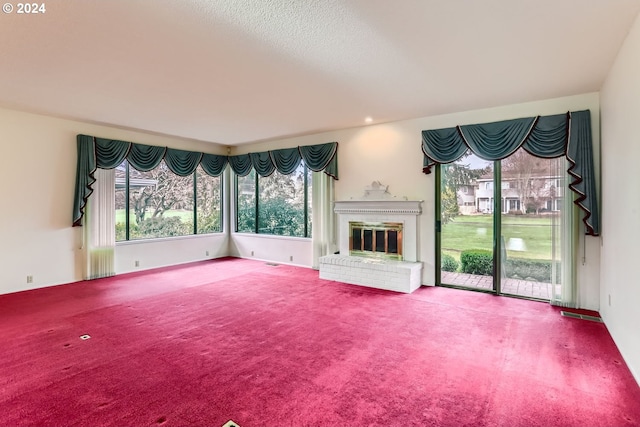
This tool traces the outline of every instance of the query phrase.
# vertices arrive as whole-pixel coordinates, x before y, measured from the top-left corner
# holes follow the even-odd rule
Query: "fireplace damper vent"
[[[354,256],[371,257],[396,260],[402,260],[402,236],[403,224],[392,222],[375,223],[361,222],[349,222],[349,255]]]

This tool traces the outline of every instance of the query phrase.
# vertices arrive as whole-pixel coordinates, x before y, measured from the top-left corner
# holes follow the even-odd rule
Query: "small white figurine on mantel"
[[[359,200],[389,200],[398,199],[397,197],[392,195],[388,192],[388,185],[384,185],[379,181],[373,181],[370,185],[365,187],[364,195]],[[403,196],[398,200],[407,200],[407,196]]]

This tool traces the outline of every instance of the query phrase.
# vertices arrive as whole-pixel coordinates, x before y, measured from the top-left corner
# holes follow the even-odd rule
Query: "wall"
[[[636,379],[640,384],[640,333],[638,327],[638,307],[640,303],[640,282],[633,266],[638,262],[638,243],[640,239],[640,179],[638,175],[638,161],[640,157],[640,138],[637,125],[640,112],[640,17],[638,17],[618,55],[601,91],[602,151],[603,225],[602,229],[600,311],[607,327]]]
[[[0,154],[4,160],[0,175],[0,189],[3,199],[0,220],[2,256],[0,272],[0,293],[78,281],[82,276],[81,229],[70,227],[70,221],[75,175],[76,150],[75,135],[81,133],[178,148],[224,154],[225,147],[197,141],[184,140],[8,110],[0,108]],[[336,200],[344,200],[361,196],[365,187],[375,180],[388,185],[391,194],[424,201],[418,227],[418,259],[424,264],[422,283],[428,285],[434,284],[434,188],[433,175],[423,175],[420,134],[421,130],[529,116],[562,113],[568,110],[592,109],[596,154],[599,146],[599,98],[597,93],[583,95],[362,127],[236,147],[234,154],[335,141],[339,142],[340,179],[336,184]],[[232,233],[229,241],[225,233],[221,235],[118,245],[116,253],[117,273],[133,271],[137,259],[142,269],[206,259],[205,251],[210,250],[210,257],[230,255],[253,258],[307,266],[312,266],[312,247],[310,239],[282,238]],[[585,262],[578,265],[578,278],[581,285],[580,307],[599,309],[599,239],[586,238]],[[30,158],[29,169],[7,159]],[[8,208],[19,202],[21,210],[17,213]],[[230,224],[229,207],[225,206],[227,228]],[[34,276],[34,283],[26,285],[26,275]]]
[[[481,123],[523,117],[564,113],[570,110],[590,109],[592,113],[593,131],[596,157],[599,151],[599,97],[597,92],[583,95],[501,107],[388,123],[240,146],[233,150],[233,154],[238,154],[335,141],[339,142],[339,179],[336,183],[336,200],[345,200],[362,195],[365,187],[375,180],[389,186],[389,191],[396,196],[405,196],[411,200],[423,200],[423,212],[419,220],[419,242],[418,259],[424,263],[422,284],[432,285],[435,281],[434,200],[434,176],[422,174],[421,130],[454,126],[460,124]],[[578,265],[578,279],[581,285],[580,302],[581,307],[598,310],[599,301],[599,238],[580,239],[581,246],[586,240],[586,250],[580,249],[580,253],[586,252],[585,262]],[[242,248],[237,248],[238,235],[232,233],[232,253],[237,256],[250,257],[244,248],[269,253],[268,249],[262,250],[263,244],[259,237],[242,235]],[[295,249],[283,241],[282,252],[287,253]],[[307,250],[310,260],[312,248],[309,241]],[[595,158],[597,170],[599,158]],[[280,256],[278,251],[273,256]]]
[[[229,252],[229,233],[230,225],[228,200],[223,200],[223,229],[221,233],[207,235],[187,236],[177,238],[122,242],[117,244],[116,251],[116,273],[119,274],[153,268],[227,256]],[[230,172],[228,167],[223,174],[223,181],[224,191],[228,194],[230,186]],[[213,154],[227,154],[219,152]]]
[[[76,134],[81,133],[148,144],[220,154],[226,153],[224,147],[197,141],[172,138],[4,109],[0,109],[0,156],[2,163],[0,170],[0,192],[1,197],[0,223],[0,294],[82,280],[82,235],[80,227],[71,227],[76,165]],[[225,233],[221,235],[133,244],[116,247],[116,267],[118,273],[132,271],[135,259],[140,260],[140,269],[205,259],[205,250],[210,250],[210,257],[221,256],[228,254],[228,239]],[[33,276],[33,283],[26,284],[27,275]]]
[[[285,237],[266,235],[260,235],[240,233],[233,233],[229,254],[236,257],[249,258],[284,264],[297,265],[307,267],[311,267],[313,263],[311,239],[291,237]]]

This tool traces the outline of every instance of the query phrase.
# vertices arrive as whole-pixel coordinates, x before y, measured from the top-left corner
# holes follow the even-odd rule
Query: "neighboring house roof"
[[[136,178],[130,178],[129,183],[129,187],[132,188],[154,187],[157,186],[158,180],[154,179]],[[122,177],[115,177],[115,189],[124,189],[126,185],[126,178]]]

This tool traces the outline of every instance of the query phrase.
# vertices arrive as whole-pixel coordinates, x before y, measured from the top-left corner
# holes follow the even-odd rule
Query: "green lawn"
[[[167,218],[175,216],[180,217],[182,222],[193,220],[193,211],[175,210],[170,210],[165,212],[163,216]],[[116,224],[125,222],[125,210],[123,209],[116,210],[115,220]],[[129,218],[131,224],[135,224],[135,213],[131,210]]]
[[[551,249],[552,219],[547,216],[530,217],[524,216],[503,216],[502,225],[502,235],[506,244],[512,238],[522,239],[526,246],[526,251],[507,251],[507,256],[515,258],[542,259],[551,259]],[[459,216],[442,227],[442,251],[459,260],[460,251],[468,249],[485,249],[492,250],[493,219],[491,215],[475,215],[473,216]]]

